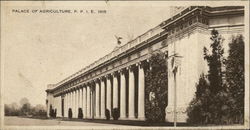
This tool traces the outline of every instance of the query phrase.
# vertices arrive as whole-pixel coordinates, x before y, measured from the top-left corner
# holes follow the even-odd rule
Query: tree
[[[223,40],[224,40],[217,30],[212,30],[210,39],[212,40],[212,44],[210,45],[211,49],[211,54],[209,54],[209,49],[208,49],[204,47],[204,59],[207,60],[208,66],[209,68],[207,78],[203,74],[200,78],[198,83],[196,87],[197,89],[196,95],[190,104],[187,111],[188,113],[188,117],[187,121],[190,123],[195,124],[224,124],[227,117],[227,111],[226,111],[228,107],[227,102],[228,93],[226,88],[223,82],[223,73],[222,68],[224,64],[224,60],[223,56],[224,50],[222,47]]]
[[[22,105],[29,103],[29,100],[25,97],[23,97],[20,101],[20,106],[24,106]]]
[[[31,107],[30,103],[24,103],[26,104],[22,104],[24,105],[22,106],[20,111],[21,113],[21,115],[26,116],[31,114]]]
[[[208,109],[210,104],[211,104],[210,95],[211,92],[209,87],[210,87],[208,82],[204,74],[203,73],[200,77],[199,81],[196,87],[195,97],[194,98],[190,103],[189,108],[188,106],[187,111],[188,117],[187,122],[191,124],[198,124],[200,125],[209,123],[211,118],[211,115]]]
[[[4,108],[5,116],[19,116],[19,112],[20,114],[19,109],[20,109],[18,105],[16,104],[18,103],[13,102],[15,103],[8,104],[4,104]]]
[[[230,113],[230,119],[231,119],[233,123],[243,123],[244,121],[244,43],[243,36],[241,35],[236,36],[238,37],[233,37],[231,42],[229,44],[229,54],[228,58],[226,62],[226,79],[230,97],[229,99],[231,100],[229,102],[230,106],[230,110],[229,115]]]
[[[146,106],[145,108],[146,112],[146,120],[152,122],[161,122],[165,121],[165,109],[167,105],[167,89],[168,81],[167,64],[166,60],[165,55],[164,53],[158,51],[158,52],[152,54],[151,58],[150,56],[149,64],[151,68],[151,69],[148,70],[146,74],[146,96],[145,94]]]
[[[35,116],[44,117],[46,116],[46,110],[45,106],[41,104],[37,104],[36,106],[32,108],[32,112],[33,114],[31,115]]]
[[[210,83],[210,87],[211,93],[216,93],[222,90],[223,86],[222,83],[222,67],[224,58],[223,57],[224,50],[222,47],[223,40],[224,40],[221,35],[220,36],[217,30],[212,30],[210,39],[211,39],[213,43],[210,46],[212,50],[212,54],[208,54],[208,50],[205,46],[204,49],[204,59],[207,60],[209,69],[208,72],[208,79]]]
[[[9,105],[8,104],[4,104],[4,110],[5,116],[10,116],[11,115],[10,112],[11,114],[11,109]]]

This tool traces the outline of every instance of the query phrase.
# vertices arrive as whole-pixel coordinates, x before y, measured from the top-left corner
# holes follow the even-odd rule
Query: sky
[[[165,4],[148,4],[144,5],[138,4],[126,4],[98,2],[98,4],[82,2],[78,3],[70,4],[54,2],[34,2],[14,4],[10,2],[4,5],[1,12],[2,40],[1,50],[2,74],[3,95],[4,103],[9,104],[13,102],[19,103],[20,98],[27,97],[32,105],[41,104],[45,105],[47,84],[55,84],[72,74],[76,72],[112,51],[116,45],[115,35],[123,37],[122,44],[126,43],[131,36],[135,37],[142,34],[148,30],[156,26],[169,17],[169,6]],[[13,12],[13,9],[18,10],[27,9],[31,10],[42,9],[59,9],[82,10],[107,10],[106,14],[86,14],[73,13],[69,14],[55,13],[19,13]]]

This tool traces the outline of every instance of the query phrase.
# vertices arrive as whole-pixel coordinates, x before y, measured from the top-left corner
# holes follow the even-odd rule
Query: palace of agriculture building
[[[224,43],[229,43],[231,35],[244,34],[244,7],[238,6],[209,7],[201,6],[192,6],[181,10],[170,18],[125,44],[115,48],[113,51],[58,83],[54,84],[49,84],[47,90],[47,112],[48,117],[50,108],[57,110],[57,117],[68,117],[68,109],[72,109],[73,118],[77,118],[78,112],[78,108],[82,108],[83,112],[83,119],[104,119],[106,108],[110,111],[114,108],[120,108],[120,120],[145,120],[145,74],[148,69],[144,67],[148,64],[149,54],[157,50],[164,52],[166,56],[170,56],[176,53],[180,56],[178,60],[178,70],[176,74],[176,80],[174,80],[174,76],[171,69],[171,57],[168,58],[168,89],[168,104],[166,108],[166,121],[173,122],[174,106],[174,101],[176,104],[177,122],[185,122],[187,117],[186,109],[193,98],[196,90],[196,85],[201,73],[206,73],[208,69],[207,64],[203,57],[203,48],[211,43],[210,38],[212,29],[216,29],[225,38]],[[177,98],[174,98],[175,92]],[[227,50],[227,45],[224,46]]]

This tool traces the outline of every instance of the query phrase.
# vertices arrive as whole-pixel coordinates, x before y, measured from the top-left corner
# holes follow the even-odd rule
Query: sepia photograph
[[[222,1],[207,0],[209,1],[114,1],[110,0],[96,1],[23,1],[1,1],[1,35],[0,39],[1,67],[1,91],[0,98],[1,102],[0,115],[1,122],[0,129],[7,130],[25,130],[42,129],[46,130],[63,129],[190,129],[250,129],[249,114],[249,1],[232,0]]]

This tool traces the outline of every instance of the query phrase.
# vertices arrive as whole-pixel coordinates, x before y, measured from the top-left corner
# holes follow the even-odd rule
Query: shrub
[[[69,108],[68,113],[68,118],[71,119],[72,117],[72,110],[73,109]]]
[[[211,115],[208,110],[211,104],[211,100],[209,86],[208,82],[206,80],[205,76],[202,74],[199,80],[199,82],[196,87],[196,91],[194,99],[190,102],[189,106],[187,109],[187,113],[188,117],[187,122],[190,124],[200,124],[198,125],[206,124],[210,122],[209,120],[211,117]]]
[[[105,111],[106,120],[110,120],[110,112],[107,108]]]
[[[82,108],[78,108],[78,118],[81,119],[83,118],[83,115]]]
[[[56,118],[57,114],[57,109],[55,109],[54,112],[54,118]]]
[[[168,82],[167,63],[165,58],[165,54],[161,52],[156,52],[155,54],[154,52],[150,58],[150,59],[149,63],[151,67],[152,68],[148,70],[146,74],[146,80],[145,78],[146,83],[145,90],[145,108],[146,120],[152,122],[164,122],[165,120],[165,109],[167,105],[167,88]]]
[[[114,120],[118,120],[120,116],[120,112],[118,108],[114,108],[112,112],[112,116]]]

